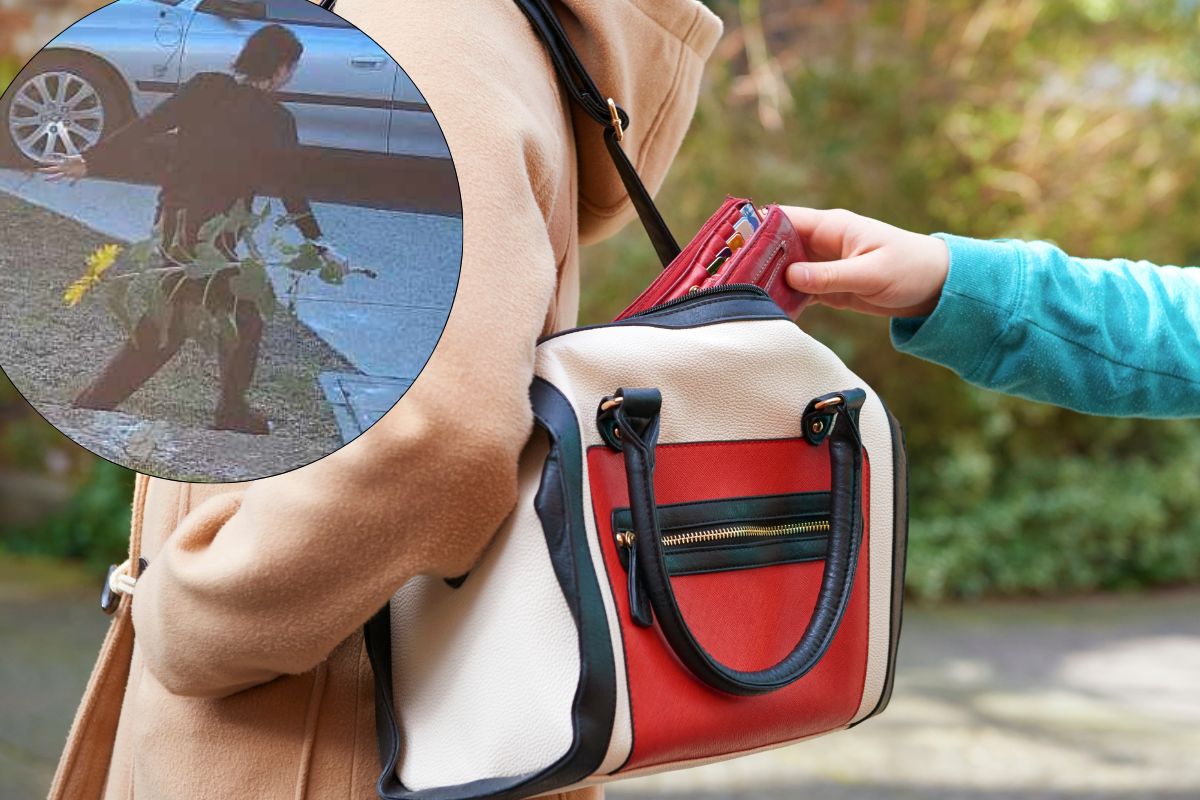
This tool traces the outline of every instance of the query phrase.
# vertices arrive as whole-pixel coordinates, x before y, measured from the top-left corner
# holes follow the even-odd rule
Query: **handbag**
[[[544,44],[570,96],[604,128],[609,151],[666,270],[614,323],[567,330],[539,341],[530,395],[536,427],[519,461],[519,502],[470,573],[456,580],[415,577],[365,626],[366,644],[376,683],[376,722],[382,773],[377,789],[384,800],[458,800],[523,798],[736,757],[848,728],[884,710],[891,695],[901,617],[907,526],[907,467],[901,427],[876,394],[829,351],[791,321],[809,299],[785,286],[781,271],[804,255],[801,241],[777,206],[755,212],[758,224],[746,240],[747,201],[730,197],[687,247],[679,249],[620,145],[629,117],[612,100],[603,100],[546,0],[516,0]],[[720,255],[740,228],[744,240],[733,257]]]

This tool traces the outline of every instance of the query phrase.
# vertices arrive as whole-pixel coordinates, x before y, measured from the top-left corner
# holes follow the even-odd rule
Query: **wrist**
[[[919,289],[922,301],[905,310],[904,317],[920,317],[929,316],[938,306],[949,273],[950,259],[949,249],[945,241],[930,235],[922,235],[919,260],[916,272],[920,277],[921,285]]]

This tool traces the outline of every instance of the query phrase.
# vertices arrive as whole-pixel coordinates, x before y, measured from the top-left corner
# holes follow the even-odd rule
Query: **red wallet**
[[[748,214],[756,214],[749,200],[729,197],[688,245],[632,304],[613,321],[620,320],[692,292],[728,284],[753,284],[765,290],[780,307],[794,319],[811,300],[811,295],[791,289],[786,283],[784,274],[789,264],[807,260],[802,242],[786,215],[776,204],[757,211],[758,226],[729,257],[715,268],[715,275],[708,271],[739,232],[736,226]]]

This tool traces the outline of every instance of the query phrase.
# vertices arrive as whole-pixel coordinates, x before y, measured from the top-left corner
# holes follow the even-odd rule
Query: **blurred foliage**
[[[0,95],[7,89],[19,70],[19,66],[15,60],[0,53]]]
[[[1200,20],[1194,0],[946,0],[787,2],[710,2],[727,27],[708,69],[695,120],[658,200],[678,238],[687,240],[727,195],[822,208],[843,207],[914,231],[1052,240],[1073,255],[1185,264],[1200,263],[1200,190],[1193,178],[1200,169]],[[1142,587],[1200,580],[1200,422],[1100,419],[976,389],[942,368],[896,353],[888,339],[887,321],[816,307],[803,312],[800,327],[829,346],[878,391],[905,426],[911,465],[910,593],[922,598],[1058,593]],[[642,230],[635,222],[616,238],[584,251],[581,325],[610,320],[653,279],[659,266]]]
[[[62,483],[74,490],[67,503],[35,524],[20,524],[7,517],[0,526],[0,551],[43,554],[83,560],[97,571],[125,559],[127,552],[134,473],[95,456],[71,442],[37,414],[0,372],[0,481],[14,474],[39,478],[48,483]]]
[[[94,458],[85,478],[73,495],[67,507],[35,526],[8,526],[0,531],[0,549],[17,554],[39,554],[81,560],[100,575],[111,564],[121,563],[128,557],[131,504],[135,473],[106,460]]]

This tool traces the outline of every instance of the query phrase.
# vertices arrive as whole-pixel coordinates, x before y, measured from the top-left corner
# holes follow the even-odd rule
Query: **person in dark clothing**
[[[204,73],[195,76],[150,113],[107,138],[86,153],[42,169],[50,180],[82,178],[93,172],[107,172],[123,158],[129,158],[150,136],[175,131],[175,142],[158,199],[156,224],[162,224],[161,247],[171,263],[191,260],[205,223],[242,203],[248,210],[265,186],[281,190],[287,212],[305,238],[318,244],[323,236],[307,199],[288,190],[289,165],[299,144],[294,116],[272,95],[292,79],[304,48],[293,33],[279,24],[262,28],[250,38],[232,67],[234,74]],[[253,378],[264,324],[254,302],[238,299],[229,286],[237,268],[219,270],[205,292],[207,280],[185,277],[182,270],[166,279],[163,287],[171,305],[165,333],[148,317],[141,318],[129,340],[94,382],[73,400],[76,407],[112,410],[136,391],[176,354],[186,338],[185,318],[200,303],[213,315],[233,315],[238,333],[226,336],[219,347],[221,391],[213,428],[260,434],[269,433],[267,417],[249,407],[246,397]],[[216,244],[229,261],[236,261],[237,236],[225,233]],[[322,244],[321,251],[344,269],[342,262]]]

